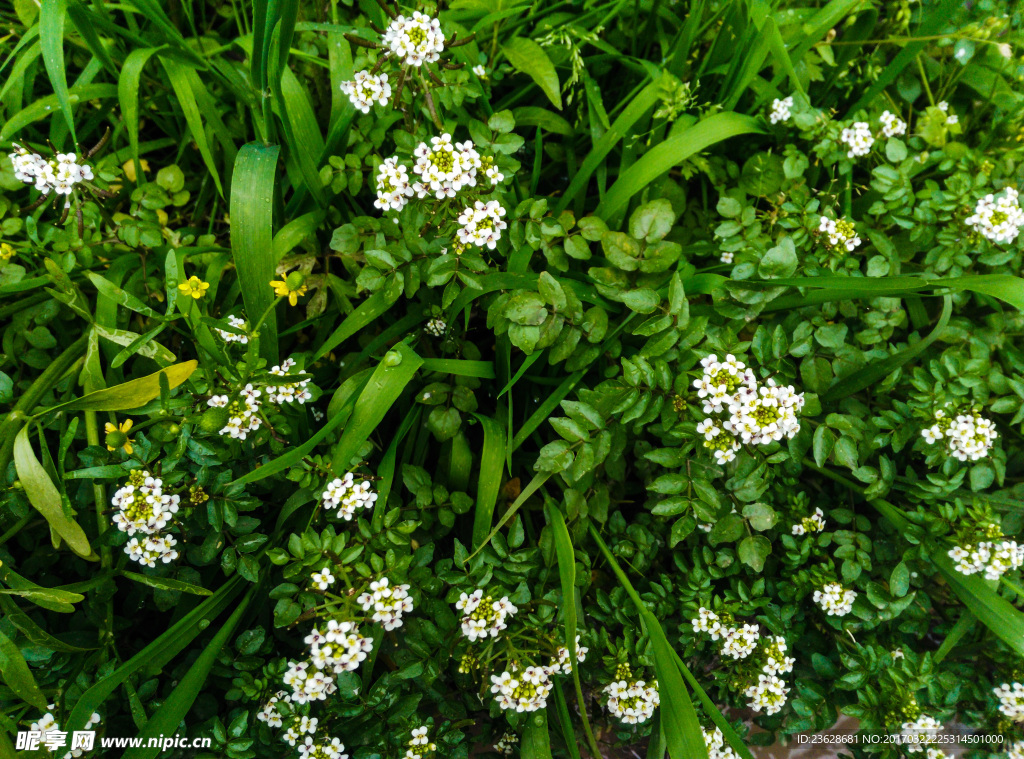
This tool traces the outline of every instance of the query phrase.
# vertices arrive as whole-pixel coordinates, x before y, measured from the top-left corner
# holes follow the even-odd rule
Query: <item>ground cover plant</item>
[[[18,0],[1,8],[0,160],[0,756],[396,758],[750,757],[854,717],[860,732],[834,751],[858,757],[1024,757],[1024,255],[1024,66],[1021,7],[1012,2],[749,0],[457,0],[437,6],[352,1]],[[103,748],[102,738],[209,738],[210,746]],[[100,736],[90,750],[71,741],[81,729]]]

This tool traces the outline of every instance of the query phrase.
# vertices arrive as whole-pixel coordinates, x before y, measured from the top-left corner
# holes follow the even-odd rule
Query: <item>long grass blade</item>
[[[273,249],[273,198],[279,147],[249,143],[241,148],[236,158],[230,195],[231,239],[232,254],[241,287],[243,301],[249,318],[256,320],[270,309],[275,299],[270,283],[275,277],[275,261]],[[272,364],[278,363],[277,321],[275,312],[271,310],[260,329],[260,350],[262,357]]]
[[[67,0],[42,0],[39,17],[39,30],[43,61],[61,111],[67,124],[73,142],[77,147],[77,138],[66,74],[63,45],[64,27],[67,8]]]
[[[481,545],[491,528],[494,510],[499,494],[505,459],[505,432],[496,420],[480,414],[473,414],[482,426],[484,438],[480,459],[479,475],[471,545],[474,550]]]

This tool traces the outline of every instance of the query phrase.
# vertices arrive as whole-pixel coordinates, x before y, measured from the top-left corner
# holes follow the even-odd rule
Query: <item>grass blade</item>
[[[253,586],[232,614],[181,679],[173,691],[152,715],[138,736],[145,744],[149,738],[162,737],[174,733],[199,695],[220,652],[233,634],[256,590]],[[164,749],[159,745],[149,746],[131,747],[122,755],[122,759],[153,759]]]
[[[236,158],[230,196],[231,246],[246,312],[251,320],[257,320],[274,304],[275,297],[269,283],[275,279],[275,261],[273,249],[273,195],[280,147],[249,143],[241,148]],[[272,364],[278,363],[278,346],[276,313],[271,309],[260,329],[260,350],[262,357]]]
[[[595,215],[604,218],[614,215],[635,195],[639,193],[649,184],[689,157],[716,143],[737,135],[764,132],[757,120],[751,117],[731,112],[716,114],[675,134],[651,149],[621,174],[594,211]]]
[[[404,343],[400,343],[388,353],[380,363],[357,400],[351,418],[335,448],[332,461],[333,472],[343,474],[349,470],[351,461],[360,447],[376,429],[385,415],[422,365],[423,359]]]
[[[557,73],[549,57],[542,47],[532,40],[524,37],[514,37],[500,47],[513,68],[530,76],[557,109],[561,110],[562,106],[559,81]]]
[[[546,708],[526,716],[521,742],[521,759],[552,759]]]
[[[482,426],[484,438],[480,461],[478,485],[472,535],[472,546],[474,550],[482,544],[491,526],[495,506],[498,498],[504,467],[506,435],[504,431],[496,420],[480,414],[473,414]]]
[[[67,7],[67,0],[42,0],[39,18],[39,30],[43,61],[56,97],[74,143],[77,147],[77,140],[65,66],[63,44],[64,29]]]
[[[161,63],[167,73],[192,136],[220,194],[223,198],[224,193],[219,173],[214,160],[206,134],[199,106],[189,76],[190,68],[171,58],[161,58]]]
[[[578,670],[576,638],[577,620],[576,597],[576,569],[574,548],[562,513],[553,502],[547,501],[545,510],[552,530],[559,572],[562,595],[562,608],[566,645],[569,655],[572,676],[583,727],[592,757],[600,757],[601,753],[593,734],[587,713]]]
[[[488,361],[461,359],[424,359],[423,370],[427,372],[438,372],[460,376],[485,379],[496,379],[493,363]]]
[[[552,691],[554,698],[555,708],[558,720],[570,759],[581,759],[567,704],[561,685],[558,680],[552,680]]]
[[[633,125],[660,100],[664,85],[668,78],[664,76],[647,85],[630,103],[612,124],[610,129],[596,142],[576,173],[554,211],[555,217],[566,209],[580,193],[584,191],[591,176],[598,167],[603,165],[607,155],[626,135]]]
[[[355,334],[360,330],[372,323],[389,310],[395,301],[383,291],[377,291],[352,311],[318,349],[313,359],[315,361],[320,359],[344,341]]]
[[[521,492],[519,496],[502,516],[494,527],[479,546],[472,553],[469,558],[470,559],[482,550],[498,532],[517,512],[527,499],[543,485],[551,475],[551,473],[545,472],[536,475]]]
[[[192,375],[198,365],[196,359],[168,367],[150,375],[109,388],[102,389],[49,409],[48,411],[60,409],[66,411],[121,411],[139,408],[160,395],[160,375],[166,375],[171,390],[181,385]]]
[[[589,531],[614,573],[634,604],[650,638],[654,651],[655,665],[664,718],[662,722],[669,755],[673,759],[707,759],[708,753],[699,721],[666,635],[658,620],[643,602],[594,526],[590,523]]]

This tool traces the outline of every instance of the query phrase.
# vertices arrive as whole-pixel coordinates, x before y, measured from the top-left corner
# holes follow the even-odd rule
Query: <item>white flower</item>
[[[770,117],[769,115],[770,123],[774,124],[782,122],[787,122],[791,116],[791,109],[795,101],[791,95],[783,99],[774,99],[772,103]]]
[[[492,684],[491,691],[500,707],[505,710],[513,710],[520,713],[537,711],[546,707],[546,699],[552,688],[547,669],[539,667],[528,667],[520,672],[514,664],[512,669],[491,677]]]
[[[744,624],[741,628],[729,627],[723,628],[721,650],[722,654],[735,659],[743,659],[750,655],[756,648],[760,637],[758,625]]]
[[[628,668],[621,665],[615,676],[621,677],[604,688],[604,692],[608,695],[607,708],[613,715],[626,724],[639,724],[645,722],[653,716],[654,710],[660,703],[660,699],[656,681],[649,684],[642,680],[633,680]]]
[[[371,491],[371,483],[365,480],[355,484],[353,473],[347,473],[344,478],[336,478],[327,485],[325,490],[321,495],[325,509],[330,510],[337,508],[339,515],[347,521],[351,521],[357,510],[373,507],[377,499],[377,494]]]
[[[734,252],[730,251],[723,251],[720,256],[720,262],[727,264],[732,264],[734,260]]]
[[[724,736],[720,728],[716,727],[712,732],[702,727],[702,731],[707,750],[708,750],[709,759],[739,759],[731,747],[726,745]]]
[[[458,239],[462,244],[467,245],[473,244],[491,249],[495,248],[503,230],[507,228],[507,224],[502,218],[505,214],[505,209],[496,201],[492,200],[485,204],[481,201],[476,201],[473,207],[466,207],[457,220],[462,226],[457,232]]]
[[[401,211],[408,202],[408,198],[414,196],[414,191],[408,175],[408,171],[406,167],[399,164],[396,156],[385,159],[378,169],[376,180],[377,198],[374,203],[375,207],[385,212],[390,211]]]
[[[431,336],[439,338],[443,336],[447,328],[447,324],[443,319],[437,318],[433,318],[424,326],[424,331],[431,335]]]
[[[1000,712],[1015,722],[1024,722],[1024,684],[1017,682],[1003,684],[992,690],[1000,703],[999,708]]]
[[[891,651],[891,655],[893,659],[904,659],[904,653],[901,648],[896,648]]]
[[[803,535],[815,532],[820,532],[824,530],[826,525],[824,518],[824,514],[821,508],[816,508],[814,514],[803,519],[800,524],[793,525],[792,530],[792,535]]]
[[[45,196],[51,193],[68,196],[64,207],[70,207],[70,196],[78,184],[90,181],[94,178],[92,168],[86,164],[79,162],[75,153],[57,154],[55,158],[48,161],[38,154],[34,153],[15,143],[14,150],[9,156],[14,168],[15,177],[21,181],[32,185]]]
[[[488,75],[487,70],[483,65],[477,65],[472,68],[473,74],[482,79],[486,79]]]
[[[1007,748],[1006,759],[1024,759],[1024,740],[1014,741],[1014,743]]]
[[[455,603],[456,609],[464,612],[461,622],[462,634],[472,642],[489,637],[496,638],[502,630],[507,628],[506,620],[518,613],[518,608],[510,602],[507,595],[495,601],[491,595],[484,597],[483,590],[478,588],[471,594],[461,593],[459,601]]]
[[[874,142],[874,139],[869,124],[866,122],[854,122],[850,128],[843,129],[839,140],[848,147],[847,158],[853,158],[868,155]]]
[[[997,198],[992,194],[988,194],[977,202],[974,214],[966,220],[966,224],[988,239],[998,243],[1012,243],[1024,227],[1024,211],[1019,204],[1017,190],[1008,186]]]
[[[925,751],[927,745],[938,740],[937,733],[942,731],[942,725],[928,715],[922,715],[916,721],[903,723],[901,732],[902,742],[907,752],[914,753]]]
[[[942,439],[945,443],[948,454],[961,461],[976,460],[987,457],[998,435],[992,422],[974,412],[960,413],[955,416],[948,416],[940,409],[935,412],[934,425],[921,432],[927,444],[931,445]]]
[[[336,579],[330,572],[329,568],[324,568],[323,570],[312,574],[311,579],[315,586],[322,590],[326,590],[334,583]]]
[[[843,219],[837,220],[830,219],[825,216],[821,216],[818,231],[825,233],[829,240],[829,244],[833,249],[851,252],[857,248],[862,242],[851,223]]]
[[[355,73],[352,81],[343,81],[340,85],[342,92],[347,95],[354,106],[365,114],[369,112],[374,103],[385,106],[391,98],[392,91],[387,74],[374,75],[364,69]]]
[[[907,124],[896,115],[887,110],[881,114],[880,119],[883,135],[887,137],[891,137],[903,135],[906,133]]]
[[[237,342],[243,344],[248,344],[248,336],[241,334],[237,334],[217,328],[214,329],[225,342]],[[247,327],[245,320],[229,314],[227,321],[230,326],[240,329],[246,329]]]
[[[452,197],[465,186],[475,186],[478,172],[483,166],[483,161],[470,140],[460,143],[454,143],[449,132],[431,138],[430,144],[422,143],[414,150],[416,162],[412,170],[420,179],[412,185],[418,198],[424,198],[433,193],[438,200]]]
[[[758,682],[749,686],[743,694],[750,699],[749,707],[756,711],[764,711],[768,715],[772,715],[780,711],[786,702],[789,689],[784,681],[775,675],[761,674],[758,677]]]
[[[822,589],[814,591],[813,600],[830,616],[844,616],[850,612],[857,595],[855,591],[846,589],[838,583],[827,583]]]
[[[365,592],[358,597],[357,601],[362,607],[364,611],[372,611],[372,620],[381,623],[385,630],[389,631],[395,629],[403,624],[402,618],[405,613],[413,611],[414,605],[412,598],[408,595],[409,585],[390,586],[387,577],[371,583],[369,592]]]
[[[307,736],[304,742],[299,744],[298,749],[301,759],[348,759],[348,755],[344,753],[344,746],[338,738],[333,738],[328,741],[326,738],[320,743],[314,743],[313,737]]]
[[[511,756],[514,751],[514,746],[520,742],[517,735],[507,732],[503,734],[503,735],[495,745],[495,749],[497,752],[506,756]]]
[[[384,45],[389,48],[389,53],[399,58],[404,65],[420,66],[425,62],[435,62],[439,60],[439,55],[444,49],[445,37],[440,28],[440,21],[417,11],[410,18],[400,15],[392,20],[385,32],[383,39]]]

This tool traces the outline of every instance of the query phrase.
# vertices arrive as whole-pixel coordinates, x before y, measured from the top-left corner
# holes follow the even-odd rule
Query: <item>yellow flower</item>
[[[297,299],[308,291],[306,285],[299,285],[295,286],[286,281],[279,280],[277,281],[271,281],[270,284],[274,289],[275,295],[282,297],[287,297],[290,305],[293,306],[297,305]]]
[[[119,427],[109,422],[105,424],[106,440],[106,445],[109,451],[113,451],[121,447],[130,456],[133,452],[132,440],[127,434],[133,425],[133,421],[127,418]]]
[[[0,260],[4,261],[8,261],[14,256],[15,252],[12,246],[6,243],[2,243],[0,246]]]
[[[203,281],[196,276],[191,276],[188,281],[179,285],[178,288],[181,293],[185,295],[191,295],[194,299],[198,299],[204,296],[211,284]]]

